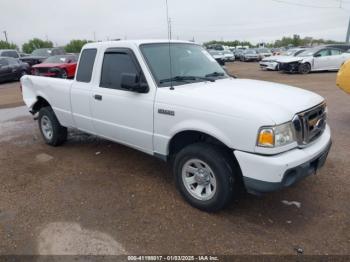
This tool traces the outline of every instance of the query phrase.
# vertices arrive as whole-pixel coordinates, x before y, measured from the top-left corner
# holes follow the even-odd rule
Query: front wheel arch
[[[298,72],[302,74],[306,74],[310,73],[312,68],[310,63],[308,62],[304,62],[300,63],[298,68]]]

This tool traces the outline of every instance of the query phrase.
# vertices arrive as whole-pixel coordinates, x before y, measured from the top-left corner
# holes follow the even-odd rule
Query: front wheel
[[[304,74],[308,74],[311,70],[311,65],[308,63],[303,63],[301,64],[300,64],[298,69],[299,73]]]
[[[44,107],[40,109],[39,114],[38,122],[39,124],[39,128],[45,142],[50,145],[54,146],[58,146],[62,144],[66,141],[67,137],[67,128],[62,126],[59,122],[54,112],[51,107]]]
[[[175,158],[174,165],[174,173],[176,180],[177,187],[184,198],[193,206],[199,209],[209,212],[215,212],[225,207],[230,201],[232,199],[235,180],[233,169],[228,158],[222,149],[214,145],[202,143],[190,145],[180,151]]]

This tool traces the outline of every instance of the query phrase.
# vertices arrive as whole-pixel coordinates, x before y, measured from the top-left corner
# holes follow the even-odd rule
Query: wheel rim
[[[201,160],[197,159],[189,159],[184,165],[182,169],[182,180],[185,187],[188,192],[195,198],[202,201],[209,200],[215,195],[217,186],[215,174],[214,173],[208,164]]]
[[[308,73],[309,71],[309,66],[307,64],[303,64],[305,65],[302,65],[302,73]]]
[[[47,116],[43,116],[41,119],[41,129],[43,134],[46,139],[51,140],[53,136],[53,130],[51,121]]]

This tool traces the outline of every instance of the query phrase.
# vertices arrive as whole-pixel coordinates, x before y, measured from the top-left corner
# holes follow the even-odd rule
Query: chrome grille
[[[298,144],[301,146],[304,146],[310,143],[320,137],[325,129],[326,125],[326,104],[322,103],[312,108],[302,112],[298,113],[293,119],[293,123]]]

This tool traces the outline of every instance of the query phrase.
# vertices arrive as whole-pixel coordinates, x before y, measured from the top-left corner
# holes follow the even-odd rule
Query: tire
[[[311,70],[311,65],[308,63],[303,63],[299,65],[298,72],[301,74],[308,74]]]
[[[17,80],[20,80],[22,76],[27,75],[27,73],[24,69],[23,71],[21,71],[19,75]]]
[[[235,172],[228,155],[220,148],[214,145],[203,143],[196,143],[188,146],[181,150],[175,157],[173,168],[177,187],[184,199],[194,207],[207,212],[215,212],[221,210],[231,201],[234,191],[236,180],[234,174]]]
[[[62,126],[59,122],[54,112],[51,107],[44,107],[40,109],[39,113],[38,122],[40,131],[44,140],[46,144],[53,146],[58,146],[64,143],[67,139],[67,128]]]

